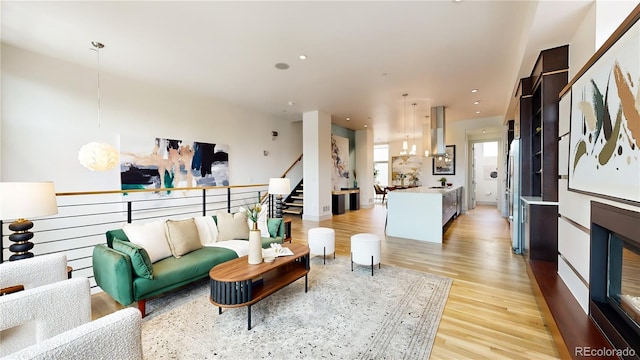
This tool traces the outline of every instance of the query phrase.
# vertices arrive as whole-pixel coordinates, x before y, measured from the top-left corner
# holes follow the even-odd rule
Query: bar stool
[[[335,232],[333,229],[324,227],[316,227],[318,228],[313,228],[308,231],[308,243],[310,251],[310,254],[318,255],[323,254],[323,264],[327,263],[326,262],[326,255],[333,253],[335,260]]]
[[[371,265],[371,271],[373,277],[374,266],[376,263],[380,267],[381,241],[377,235],[368,233],[359,233],[351,236],[351,269],[353,272],[353,263],[364,265]]]

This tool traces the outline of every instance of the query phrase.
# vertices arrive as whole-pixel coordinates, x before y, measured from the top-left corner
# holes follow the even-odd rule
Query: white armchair
[[[0,289],[18,285],[22,285],[25,289],[29,289],[67,279],[67,260],[65,254],[61,253],[56,253],[10,262],[5,262],[0,265]]]
[[[40,286],[0,297],[0,355],[13,359],[45,359],[62,358],[85,359],[95,358],[108,359],[142,359],[141,334],[141,314],[136,308],[124,309],[92,322],[91,317],[91,301],[89,281],[87,278],[75,278]]]
[[[135,308],[126,308],[63,333],[17,352],[9,355],[9,359],[66,359],[83,360],[106,359],[142,359],[141,332],[141,312]]]

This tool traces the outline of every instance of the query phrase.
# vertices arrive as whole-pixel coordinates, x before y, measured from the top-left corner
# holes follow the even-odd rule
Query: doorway
[[[498,206],[499,181],[498,156],[499,143],[496,139],[488,141],[481,141],[472,143],[471,180],[471,199],[470,208],[475,208],[476,205],[487,205]]]

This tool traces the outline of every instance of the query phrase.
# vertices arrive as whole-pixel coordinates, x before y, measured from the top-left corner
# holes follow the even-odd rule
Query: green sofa
[[[151,264],[153,271],[153,278],[151,279],[139,276],[134,272],[131,257],[123,252],[113,249],[113,238],[129,242],[128,238],[122,229],[106,231],[107,244],[99,244],[94,247],[92,261],[95,280],[98,286],[115,300],[125,306],[137,301],[139,309],[144,317],[146,300],[178,288],[200,279],[206,278],[209,272],[214,266],[238,257],[235,251],[220,247],[204,247],[186,254],[178,258],[171,256]],[[262,237],[262,248],[268,248],[271,243],[282,243],[284,236],[284,224],[282,219],[271,219],[267,220],[270,229],[278,230],[270,233],[270,237]],[[217,217],[213,216],[215,222]]]

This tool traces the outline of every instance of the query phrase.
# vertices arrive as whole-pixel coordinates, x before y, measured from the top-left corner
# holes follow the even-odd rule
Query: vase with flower
[[[262,263],[263,259],[262,254],[262,245],[261,232],[258,227],[258,220],[261,215],[262,209],[261,205],[258,203],[251,206],[240,208],[240,212],[244,214],[252,224],[252,228],[250,229],[249,236],[248,263],[251,264],[258,264]]]

